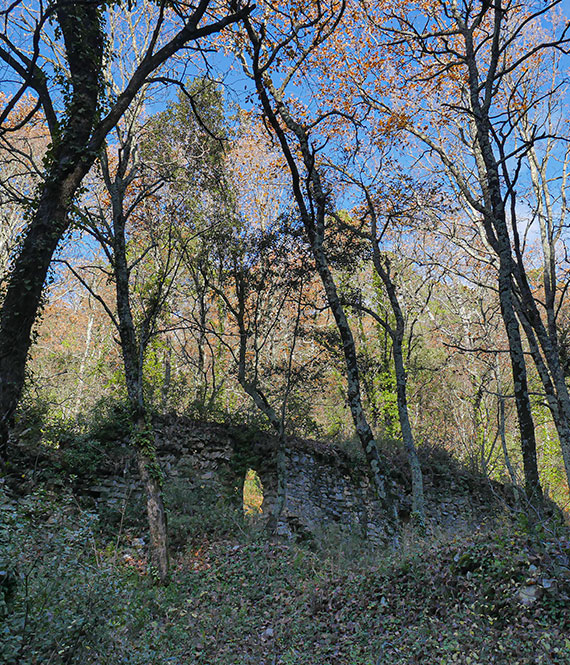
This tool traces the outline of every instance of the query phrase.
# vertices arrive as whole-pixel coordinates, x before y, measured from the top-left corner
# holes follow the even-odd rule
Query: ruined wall
[[[386,541],[390,536],[388,521],[369,481],[364,462],[353,459],[343,451],[319,442],[294,438],[288,440],[286,456],[287,478],[287,500],[276,532],[285,536],[305,537],[309,534],[317,536],[328,529],[365,537],[374,542]],[[241,508],[244,478],[248,469],[254,469],[261,480],[264,498],[262,506],[263,520],[270,514],[277,496],[277,475],[276,466],[277,440],[269,433],[249,430],[244,428],[197,422],[182,418],[158,418],[155,423],[159,459],[167,482],[183,481],[188,489],[210,487],[214,497],[224,496]],[[469,481],[468,475],[457,471],[451,473],[444,466],[441,471],[431,462],[425,473],[427,513],[433,523],[443,528],[457,528],[460,523],[475,524],[483,519],[486,511],[496,510],[496,500],[482,486],[480,478]],[[126,446],[126,453],[132,457],[123,463],[123,478],[109,477],[106,488],[93,488],[95,492],[100,492],[104,501],[119,501],[128,492],[137,491],[138,478],[131,450]],[[407,466],[404,458],[395,461],[392,480],[394,493],[399,497],[401,515],[405,521],[409,511],[409,480],[404,471]]]
[[[324,529],[332,526],[377,540],[384,536],[385,519],[379,504],[374,498],[367,476],[349,457],[327,445],[299,439],[290,439],[287,444],[286,456],[287,476],[287,499],[277,531],[283,535],[317,534]],[[167,478],[185,477],[200,483],[216,484],[221,492],[240,500],[245,476],[248,469],[254,469],[260,478],[263,488],[263,514],[268,516],[277,497],[277,474],[276,465],[277,441],[271,434],[196,422],[182,419],[173,420],[161,420],[156,423],[157,443],[161,464]]]

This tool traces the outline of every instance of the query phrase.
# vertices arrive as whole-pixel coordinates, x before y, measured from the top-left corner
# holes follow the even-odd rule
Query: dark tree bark
[[[514,53],[516,41],[531,23],[526,15],[519,21],[509,22],[506,9],[512,3],[499,0],[475,13],[468,7],[442,1],[445,30],[423,34],[411,29],[408,17],[400,17],[406,37],[415,48],[420,46],[421,57],[430,58],[430,65],[445,71],[455,68],[462,73],[464,85],[458,96],[457,109],[464,113],[468,127],[460,130],[460,139],[469,151],[474,163],[473,171],[462,171],[444,145],[410,123],[407,128],[437,153],[473,215],[480,217],[476,224],[487,246],[497,257],[498,289],[501,312],[508,340],[524,468],[526,496],[530,505],[540,513],[543,505],[543,496],[537,465],[535,432],[528,386],[527,370],[520,327],[517,312],[526,312],[532,325],[537,325],[535,300],[525,285],[526,278],[519,245],[514,202],[516,193],[508,171],[509,158],[505,153],[507,142],[513,129],[512,125],[495,120],[498,115],[494,104],[504,104],[496,98],[502,91],[503,84],[517,67],[526,66],[526,61],[542,48],[557,45],[545,44],[522,53]],[[538,20],[544,11],[540,8],[533,16]],[[457,43],[448,40],[446,34],[453,35]],[[510,200],[511,206],[508,217],[506,207]],[[515,170],[517,174],[521,164],[520,159]],[[507,51],[514,59],[508,62]]]
[[[397,520],[397,504],[391,488],[386,461],[381,457],[376,440],[367,419],[362,402],[360,380],[355,342],[332,273],[325,248],[325,224],[330,198],[323,184],[319,170],[315,162],[315,153],[310,141],[309,130],[292,116],[280,93],[275,87],[266,69],[284,44],[278,44],[269,55],[264,50],[263,34],[257,31],[248,18],[244,22],[251,45],[251,73],[267,121],[276,135],[291,174],[293,194],[315,262],[316,269],[321,281],[342,342],[348,391],[348,401],[356,431],[367,460],[376,491],[391,518]],[[340,19],[340,15],[330,18],[330,24],[318,30],[318,36],[313,43],[317,46],[334,29]],[[300,154],[302,176],[297,163],[296,153]],[[267,65],[261,62],[262,52],[267,56]],[[290,137],[295,137],[293,146]],[[305,54],[299,57],[304,60]]]
[[[102,20],[103,2],[73,2],[57,0],[43,14],[34,34],[34,49],[49,15],[53,16],[61,31],[70,77],[71,95],[65,106],[61,122],[57,117],[46,83],[47,77],[37,64],[37,50],[31,58],[7,41],[0,48],[0,58],[22,81],[21,89],[0,115],[0,123],[4,123],[17,102],[27,90],[34,91],[42,108],[50,131],[52,144],[44,181],[39,191],[37,206],[31,215],[21,247],[9,276],[6,293],[0,314],[0,457],[5,456],[10,422],[18,403],[24,383],[26,362],[32,339],[32,329],[41,308],[43,290],[52,258],[60,241],[69,228],[69,212],[82,181],[94,162],[108,133],[114,128],[152,73],[188,42],[216,33],[247,15],[252,8],[233,4],[224,18],[201,25],[211,0],[201,0],[183,20],[183,26],[170,41],[155,51],[156,40],[152,40],[150,48],[108,113],[100,119],[104,89],[102,78],[104,39]],[[155,38],[159,35],[165,19],[164,6],[157,20]],[[0,128],[4,135],[9,129],[7,124]],[[20,3],[14,3],[10,12]]]
[[[407,393],[407,375],[404,362],[404,353],[403,349],[405,332],[405,320],[391,269],[389,257],[380,251],[379,242],[380,234],[378,215],[370,192],[366,185],[359,183],[365,197],[367,209],[371,221],[370,234],[364,234],[371,245],[372,251],[372,260],[375,271],[383,283],[390,305],[396,326],[391,324],[373,311],[367,310],[384,329],[388,334],[392,342],[392,352],[395,372],[398,414],[402,437],[408,458],[412,482],[412,505],[414,516],[421,530],[425,529],[426,518],[422,471],[412,430],[409,415]]]
[[[405,330],[405,324],[396,289],[388,268],[381,265],[381,263],[375,260],[376,269],[382,280],[387,291],[396,323],[395,329],[390,329],[396,381],[397,402],[399,419],[404,446],[406,450],[411,471],[412,485],[413,510],[421,528],[425,528],[426,517],[422,470],[414,440],[409,417],[407,394],[407,376],[404,363],[403,345]]]
[[[63,7],[58,3],[55,14],[63,35],[72,83],[72,96],[68,106],[68,120],[61,130],[51,120],[52,151],[44,185],[40,194],[37,207],[24,238],[18,257],[11,272],[0,316],[0,455],[5,452],[9,423],[18,402],[24,381],[26,360],[31,342],[31,331],[41,304],[44,284],[53,255],[68,226],[67,214],[80,183],[93,163],[94,153],[85,151],[97,116],[104,42],[98,6],[81,4]]]
[[[132,305],[131,274],[133,265],[128,262],[126,226],[129,216],[138,209],[138,205],[157,191],[156,183],[147,188],[143,184],[128,207],[125,203],[126,191],[140,173],[139,166],[135,163],[131,149],[132,136],[130,131],[121,143],[115,173],[111,175],[105,149],[100,160],[101,171],[111,203],[111,221],[107,223],[105,211],[100,207],[97,214],[88,212],[84,218],[83,228],[99,242],[104,251],[111,266],[114,280],[116,313],[75,268],[65,262],[71,271],[104,309],[119,335],[121,352],[131,419],[130,437],[136,456],[138,469],[145,493],[150,540],[149,545],[150,561],[162,585],[169,581],[169,568],[167,524],[162,495],[162,475],[156,452],[155,434],[145,401],[144,390],[144,360],[149,343],[156,330],[156,324],[169,289],[169,280],[178,263],[171,264],[169,252],[165,268],[159,272],[153,290],[148,296],[140,322],[135,322]]]
[[[132,416],[132,426],[131,440],[136,452],[139,472],[146,496],[147,516],[149,527],[151,564],[155,567],[160,583],[167,584],[169,577],[169,565],[167,523],[162,494],[162,476],[156,453],[155,436],[145,404],[143,388],[143,368],[145,352],[158,310],[151,305],[144,319],[138,337],[132,311],[130,289],[130,270],[128,265],[125,228],[126,222],[123,210],[123,200],[126,182],[120,166],[113,183],[107,171],[106,179],[111,195],[113,214],[113,241],[112,254],[115,282],[118,326],[127,390]]]
[[[471,113],[475,131],[476,147],[480,160],[480,177],[485,200],[483,224],[489,244],[493,247],[499,259],[498,284],[501,312],[509,344],[509,349],[513,378],[515,399],[521,439],[526,492],[528,500],[537,507],[541,507],[543,496],[537,466],[535,430],[529,394],[527,373],[521,335],[513,298],[513,284],[515,269],[507,223],[504,198],[501,186],[498,161],[493,151],[491,137],[493,132],[490,117],[490,105],[495,82],[492,76],[481,82],[477,64],[477,59],[472,30],[465,28],[463,34],[465,41],[465,62],[468,72],[468,83]],[[491,72],[498,66],[500,57],[498,39],[493,41]],[[503,13],[499,1],[495,8],[496,15],[495,30],[500,32]],[[483,90],[483,99],[479,96]]]

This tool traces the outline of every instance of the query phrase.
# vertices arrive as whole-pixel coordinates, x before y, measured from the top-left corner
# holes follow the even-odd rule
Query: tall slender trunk
[[[83,352],[78,373],[78,381],[77,394],[73,412],[75,417],[79,414],[81,407],[85,384],[85,372],[91,346],[92,333],[94,322],[94,315],[93,311],[90,311],[87,327],[84,352]]]
[[[488,189],[492,212],[491,218],[485,220],[489,238],[493,241],[499,260],[498,281],[500,308],[508,340],[518,421],[519,425],[527,499],[536,507],[540,507],[543,501],[543,494],[540,482],[537,463],[535,430],[529,393],[527,371],[520,329],[515,309],[515,297],[513,283],[515,268],[511,252],[511,241],[508,233],[504,206],[501,196],[497,165],[487,135],[481,129],[478,133],[482,147],[481,151],[485,159],[488,181]]]
[[[559,438],[567,480],[570,487],[570,397],[561,363],[557,332],[554,323],[544,324],[526,277],[519,268],[516,274],[518,286],[521,292],[517,301],[519,316],[527,337],[531,353],[546,394],[548,404],[552,414]],[[550,312],[548,318],[552,320],[553,312]],[[553,302],[550,309],[554,309]]]
[[[320,244],[313,242],[312,247],[318,273],[323,284],[329,306],[333,314],[342,343],[347,381],[347,391],[348,401],[354,425],[369,466],[377,493],[383,502],[389,516],[396,520],[398,516],[397,503],[392,491],[389,479],[386,475],[387,464],[380,456],[377,444],[371,428],[368,422],[362,402],[356,348],[353,335],[340,299],[332,273]]]
[[[466,53],[465,60],[468,71],[469,96],[474,132],[476,158],[484,205],[483,223],[487,241],[499,258],[498,285],[501,312],[508,340],[518,421],[520,432],[527,500],[539,511],[544,500],[537,467],[535,430],[528,388],[527,372],[520,330],[515,310],[513,282],[516,268],[512,254],[511,240],[508,230],[504,200],[499,173],[499,165],[494,153],[491,140],[492,128],[489,114],[493,88],[495,84],[492,75],[499,63],[498,40],[494,39],[488,78],[481,82],[472,32],[463,26]],[[499,34],[504,15],[500,0],[494,6],[495,20],[495,35]]]
[[[488,469],[486,453],[486,438],[482,430],[483,428],[481,414],[481,408],[483,397],[483,379],[476,390],[473,405],[473,424],[474,434],[477,441],[480,444],[479,449],[480,468],[485,477],[488,478]]]
[[[511,270],[501,261],[499,268],[499,293],[501,312],[508,338],[516,407],[520,431],[526,494],[527,498],[535,507],[539,507],[543,501],[542,487],[540,483],[537,463],[535,430],[529,394],[527,372],[519,326],[513,304],[511,274]],[[510,264],[510,250],[507,266]]]
[[[277,530],[287,499],[287,440],[285,428],[287,405],[289,395],[291,378],[291,364],[298,330],[299,318],[298,312],[292,347],[289,354],[287,380],[287,385],[279,416],[275,409],[270,403],[262,389],[258,384],[256,370],[252,381],[248,379],[247,363],[249,334],[246,323],[246,311],[247,289],[244,276],[240,270],[236,270],[234,274],[237,303],[237,308],[233,309],[239,332],[238,381],[244,390],[251,398],[258,409],[266,416],[277,436],[277,450],[275,456],[277,483],[277,491],[270,502],[264,495],[264,504],[270,505],[270,512],[265,527],[267,533],[272,536]]]
[[[528,161],[533,189],[535,193],[542,251],[542,282],[544,290],[544,309],[546,316],[545,322],[523,268],[523,259],[519,244],[514,244],[517,254],[518,270],[515,275],[520,292],[519,315],[530,345],[530,349],[546,393],[548,403],[558,434],[568,483],[570,487],[570,397],[560,357],[560,346],[557,327],[557,304],[558,282],[556,264],[556,251],[566,211],[565,197],[568,153],[563,167],[561,200],[563,209],[555,210],[554,199],[550,191],[551,183],[547,176],[547,168],[552,146],[548,138],[542,163],[539,157],[534,141],[533,130],[529,118],[525,115],[520,122],[521,136],[529,143]]]
[[[171,385],[172,377],[172,349],[170,341],[168,341],[166,350],[163,355],[164,371],[164,375],[161,387],[161,409],[163,413],[166,412]]]
[[[542,353],[535,332],[535,328],[530,324],[519,302],[518,307],[520,321],[525,331],[531,354],[544,389],[548,406],[552,415],[554,424],[556,428],[562,452],[567,481],[570,487],[570,401],[568,397],[568,392],[561,365],[558,348],[556,351],[556,358],[551,358],[550,368]],[[553,373],[560,374],[556,382],[553,381]],[[556,365],[555,372],[549,371],[552,365]]]
[[[504,396],[500,378],[500,373],[498,360],[498,356],[495,360],[495,377],[497,389],[498,411],[498,425],[501,445],[505,462],[511,483],[512,483],[515,502],[518,503],[519,497],[517,487],[517,477],[513,466],[511,460],[507,445],[506,432],[505,395]]]
[[[425,509],[425,500],[423,486],[423,476],[420,462],[415,444],[409,417],[407,397],[407,379],[404,364],[401,340],[393,343],[393,351],[396,380],[397,399],[399,419],[404,444],[407,454],[411,472],[412,484],[413,511],[421,527],[425,527],[426,514]]]
[[[329,266],[323,245],[325,237],[325,223],[331,196],[323,184],[315,158],[316,152],[311,144],[309,131],[304,123],[295,119],[283,99],[284,91],[276,88],[261,60],[265,52],[264,35],[256,31],[248,17],[243,22],[252,46],[252,67],[251,71],[264,113],[278,140],[289,170],[293,194],[322,284],[342,342],[348,388],[348,401],[356,431],[365,454],[376,490],[385,507],[389,518],[397,519],[397,505],[387,477],[387,462],[381,459],[377,444],[362,405],[360,382],[355,343]],[[294,136],[295,145],[291,145],[291,135]],[[301,160],[297,156],[300,152]]]
[[[390,263],[387,256],[383,258],[376,240],[378,236],[378,223],[372,198],[366,189],[365,192],[372,221],[371,238],[373,245],[373,264],[376,272],[383,282],[395,320],[395,327],[384,321],[384,328],[390,336],[392,341],[392,351],[395,371],[398,413],[403,442],[406,450],[412,481],[412,493],[413,511],[421,529],[425,528],[426,517],[422,470],[413,436],[409,415],[407,395],[407,375],[404,363],[403,345],[405,332],[405,320],[391,272]]]
[[[162,493],[162,479],[161,470],[156,457],[155,435],[152,429],[148,424],[147,413],[140,412],[134,417],[132,441],[135,447],[139,474],[145,491],[147,515],[150,541],[150,563],[156,571],[161,584],[166,584],[169,579],[169,564],[167,522]]]
[[[145,490],[150,542],[150,557],[152,565],[156,567],[160,583],[167,584],[169,577],[168,542],[166,516],[162,495],[162,478],[156,452],[155,436],[146,409],[143,388],[143,359],[147,340],[143,332],[138,340],[131,308],[129,281],[130,272],[127,261],[125,230],[125,220],[122,209],[125,184],[118,174],[113,184],[107,176],[113,209],[113,265],[115,281],[118,324],[127,390],[132,412],[132,443],[136,451],[139,473]]]
[[[243,355],[240,348],[240,365],[238,375],[239,382],[243,389],[251,398],[257,407],[268,419],[277,436],[277,448],[275,456],[277,483],[277,491],[274,500],[270,502],[271,510],[264,529],[271,536],[276,532],[282,514],[286,504],[287,492],[287,440],[284,421],[280,419],[275,410],[269,403],[261,389],[254,383],[247,380],[245,369],[245,345]],[[242,340],[244,335],[239,335]]]

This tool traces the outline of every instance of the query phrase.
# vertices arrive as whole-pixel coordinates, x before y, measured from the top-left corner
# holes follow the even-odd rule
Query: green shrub
[[[205,484],[201,486],[197,486],[186,480],[180,479],[167,482],[164,489],[166,507],[168,511],[168,525],[171,547],[178,548],[185,546],[189,542],[199,540],[214,534],[217,538],[237,534],[243,527],[243,512],[239,497],[231,497],[222,495],[217,487]]]
[[[8,665],[24,665],[42,663],[86,663],[93,648],[106,641],[105,632],[114,608],[116,575],[97,558],[94,543],[94,529],[97,517],[90,513],[77,511],[72,500],[56,501],[41,491],[14,504],[3,491],[0,495],[0,568],[3,572],[0,596],[0,612],[4,615],[0,631],[0,661]]]
[[[104,444],[106,443],[115,444],[125,439],[129,436],[131,430],[132,422],[130,405],[125,401],[112,400],[105,398],[95,404],[89,412],[83,416],[84,422],[84,429],[88,437],[96,440]]]

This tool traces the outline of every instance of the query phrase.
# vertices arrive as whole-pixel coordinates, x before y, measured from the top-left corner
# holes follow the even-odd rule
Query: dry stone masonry
[[[288,438],[286,450],[287,487],[286,501],[277,530],[283,536],[295,537],[318,536],[328,530],[364,537],[374,542],[383,542],[390,538],[389,521],[369,479],[364,460],[331,445],[311,440]],[[182,418],[162,418],[155,423],[160,462],[167,478],[183,477],[197,483],[209,483],[221,493],[241,504],[244,479],[249,468],[255,470],[263,487],[262,513],[265,518],[270,515],[277,497],[277,439],[270,433],[244,428],[196,422]],[[462,524],[476,525],[490,512],[496,511],[499,498],[490,486],[482,486],[481,478],[472,478],[467,474],[451,474],[444,466],[440,473],[432,461],[426,472],[426,487],[428,514],[432,516],[432,523],[443,529],[456,528]],[[392,490],[399,498],[400,516],[404,521],[410,517],[409,481],[404,453],[394,469]]]
[[[369,480],[364,460],[328,444],[296,438],[288,438],[286,451],[287,489],[286,502],[276,531],[282,536],[300,538],[317,537],[328,531],[367,538],[373,542],[384,542],[390,538],[389,522]],[[241,427],[199,422],[181,417],[162,417],[155,421],[158,454],[166,484],[181,483],[188,488],[210,488],[212,496],[226,499],[241,508],[244,482],[248,470],[253,469],[260,479],[263,491],[262,520],[270,515],[277,497],[277,439],[270,433]],[[469,482],[469,475],[441,473],[432,465],[425,473],[428,515],[432,517],[431,522],[444,529],[465,524],[476,524],[497,507],[492,492],[481,490],[481,478]],[[123,500],[127,494],[139,491],[135,463],[127,457],[133,453],[126,446],[120,479],[117,475],[91,489],[105,502]],[[400,516],[404,521],[409,518],[410,502],[405,456],[395,466],[392,478],[394,492],[399,498]]]
[[[374,499],[367,476],[358,465],[346,455],[330,446],[313,441],[292,438],[287,441],[286,456],[287,478],[287,498],[277,530],[281,535],[294,536],[317,535],[328,527],[338,528],[377,540],[385,536],[385,520],[379,503]],[[269,433],[236,427],[229,427],[178,419],[157,421],[156,425],[159,459],[167,478],[186,477],[200,483],[211,483],[220,492],[241,502],[243,484],[247,470],[252,469],[257,473],[263,488],[262,512],[265,517],[271,514],[277,495],[278,478],[276,465],[277,439]]]

